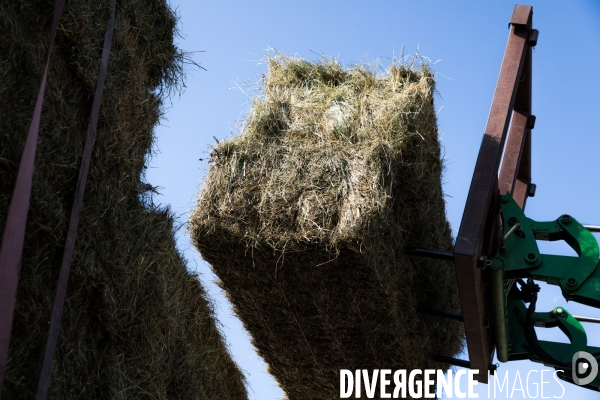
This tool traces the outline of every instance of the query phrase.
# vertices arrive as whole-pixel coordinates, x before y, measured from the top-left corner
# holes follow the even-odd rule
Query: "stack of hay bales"
[[[153,131],[160,118],[163,95],[178,84],[182,71],[182,53],[172,44],[176,20],[165,0],[118,0],[114,37],[92,161],[50,383],[49,399],[247,399],[244,378],[229,354],[215,320],[213,307],[196,275],[190,273],[174,242],[174,221],[170,210],[153,205],[143,175],[153,141]],[[105,28],[110,16],[110,1],[80,0],[65,3],[50,66],[39,140],[9,358],[2,400],[34,398],[43,356],[72,201],[99,68]],[[6,216],[44,65],[54,4],[44,0],[1,1],[0,7],[0,226],[4,229]]]
[[[412,258],[403,254],[404,246],[451,250],[452,242],[441,186],[442,164],[433,102],[434,80],[426,65],[418,70],[394,63],[383,76],[363,66],[347,70],[331,59],[315,62],[281,56],[270,58],[262,96],[255,100],[241,135],[216,145],[210,157],[211,166],[189,226],[196,246],[215,271],[256,346],[289,399],[330,399],[339,397],[339,369],[418,369],[448,367],[431,361],[431,354],[451,356],[461,351],[462,327],[458,322],[424,316],[416,312],[417,306],[458,312],[459,304],[453,266],[437,260]]]

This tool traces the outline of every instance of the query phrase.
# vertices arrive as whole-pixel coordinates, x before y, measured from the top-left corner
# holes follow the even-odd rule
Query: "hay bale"
[[[211,165],[195,211],[189,220],[194,243],[215,271],[256,346],[289,399],[326,399],[339,398],[339,369],[416,369],[448,367],[429,360],[432,354],[454,355],[461,350],[461,324],[422,316],[414,311],[417,306],[458,311],[459,304],[453,268],[438,261],[409,258],[402,253],[405,245],[449,250],[453,246],[440,181],[442,166],[433,102],[434,80],[426,65],[419,71],[394,63],[383,76],[365,67],[346,69],[330,58],[318,63],[279,56],[270,59],[261,98],[256,98],[241,135],[216,145],[211,155]]]
[[[215,321],[213,308],[198,278],[189,272],[174,243],[174,218],[169,210],[152,204],[148,185],[142,180],[153,141],[153,130],[161,115],[163,94],[176,88],[182,73],[182,53],[172,44],[177,19],[164,0],[118,0],[114,37],[98,127],[98,137],[93,155],[51,379],[49,399],[140,399],[246,399],[245,380],[230,356]],[[110,15],[109,1],[79,0],[65,3],[51,63],[42,117],[31,200],[6,379],[1,399],[32,399],[36,391],[73,196],[99,67],[104,31]],[[53,9],[52,3],[44,0],[1,1],[0,7],[0,224],[3,228],[45,61]]]

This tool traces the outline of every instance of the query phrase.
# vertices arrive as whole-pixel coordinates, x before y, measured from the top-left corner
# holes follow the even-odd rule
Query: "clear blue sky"
[[[247,111],[251,94],[246,86],[257,82],[267,68],[261,61],[269,47],[310,59],[319,58],[315,53],[337,56],[343,64],[386,59],[405,48],[405,55],[417,51],[435,62],[439,95],[436,99],[447,170],[444,180],[448,216],[456,233],[461,217],[476,158],[489,110],[508,34],[507,24],[515,3],[508,1],[330,1],[236,1],[204,2],[179,0],[170,2],[180,16],[180,47],[187,51],[205,51],[191,56],[208,71],[189,69],[186,92],[166,104],[165,122],[157,129],[157,151],[147,175],[148,182],[162,188],[155,201],[170,205],[182,223],[186,220],[207,169],[206,159],[215,140],[230,137]],[[598,120],[600,113],[600,0],[558,1],[538,0],[525,3],[534,7],[534,26],[541,33],[533,55],[533,113],[538,117],[533,136],[532,177],[538,187],[537,194],[527,205],[528,217],[539,220],[551,220],[566,212],[583,222],[600,224],[600,162],[600,131]],[[178,244],[193,268],[201,273],[201,279],[215,303],[218,317],[234,358],[247,375],[252,399],[279,399],[284,394],[266,372],[266,366],[256,355],[240,323],[231,313],[229,304],[213,282],[216,278],[191,245],[189,238],[182,229]],[[576,314],[600,316],[600,311],[564,301],[558,288],[544,286],[537,310],[549,310],[561,303]],[[517,370],[523,380],[529,371],[544,368],[541,364],[519,362],[500,365],[499,373],[509,372],[511,387]],[[563,382],[566,392],[563,398],[592,399],[599,395]],[[600,328],[586,324],[589,344],[600,346]],[[561,386],[548,384],[543,396],[561,396]],[[567,340],[562,333],[539,332],[540,339]],[[569,254],[567,246],[544,246],[541,251]],[[487,386],[479,384],[480,398],[487,398]],[[512,398],[523,398],[522,392],[517,391]]]

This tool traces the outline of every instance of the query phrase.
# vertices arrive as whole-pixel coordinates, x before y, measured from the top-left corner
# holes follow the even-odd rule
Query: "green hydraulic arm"
[[[600,287],[599,246],[591,232],[569,215],[563,215],[553,222],[538,222],[526,217],[523,211],[509,193],[501,196],[500,204],[503,232],[496,255],[486,262],[491,272],[492,299],[494,304],[497,357],[502,362],[526,359],[543,363],[560,371],[557,376],[572,383],[572,372],[576,364],[573,356],[579,352],[588,352],[595,360],[600,360],[600,348],[588,346],[586,333],[580,322],[563,307],[558,307],[548,312],[535,312],[539,287],[534,281],[542,281],[559,286],[565,299],[600,308]],[[575,250],[579,257],[540,254],[536,240],[563,240]],[[558,327],[570,339],[570,344],[537,340],[534,326],[549,328]],[[583,386],[600,391],[600,373],[592,381]]]

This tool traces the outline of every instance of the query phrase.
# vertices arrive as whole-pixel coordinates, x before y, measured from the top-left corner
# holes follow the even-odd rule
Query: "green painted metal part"
[[[495,325],[498,359],[503,362],[514,360],[528,359],[538,362],[543,362],[527,342],[525,334],[527,309],[523,298],[515,284],[515,280],[529,278],[560,286],[565,299],[600,308],[600,278],[599,257],[600,253],[597,241],[592,234],[571,216],[563,215],[553,222],[539,222],[528,219],[509,193],[501,197],[501,207],[503,226],[503,235],[498,252],[491,260],[492,293],[495,315]],[[588,346],[586,333],[580,322],[575,319],[564,307],[558,307],[549,312],[534,312],[531,319],[536,326],[549,328],[558,327],[570,339],[570,344],[538,341],[541,348],[560,364],[550,366],[563,371],[557,374],[561,378],[571,382],[571,368],[573,355],[580,350],[600,357],[600,348]],[[578,257],[561,256],[540,254],[536,240],[564,240],[576,251]],[[600,373],[587,387],[600,391]]]

